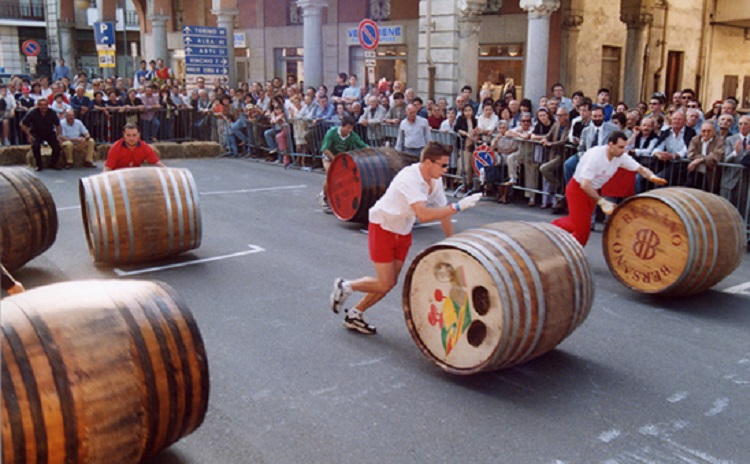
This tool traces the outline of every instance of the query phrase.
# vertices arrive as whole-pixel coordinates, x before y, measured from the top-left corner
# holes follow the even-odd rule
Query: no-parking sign
[[[379,29],[376,23],[369,19],[363,19],[358,26],[358,36],[360,44],[365,50],[374,50],[378,45],[380,37]]]
[[[22,43],[21,49],[23,53],[27,56],[36,56],[41,52],[41,48],[38,42],[34,40],[27,40]]]

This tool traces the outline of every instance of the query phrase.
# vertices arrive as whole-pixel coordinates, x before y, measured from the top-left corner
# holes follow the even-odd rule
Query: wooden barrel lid
[[[362,188],[362,182],[360,168],[349,153],[342,153],[335,157],[329,168],[328,179],[328,195],[329,201],[335,215],[340,219],[346,221],[351,220],[358,212],[361,204]]]
[[[451,367],[452,371],[476,371],[491,361],[505,332],[505,317],[507,309],[502,308],[502,299],[492,275],[482,264],[465,252],[454,248],[434,249],[419,260],[411,273],[409,301],[431,302],[428,317],[412,317],[413,325],[412,335],[418,337],[423,347],[438,364]],[[467,293],[467,282],[471,282],[470,289]]]
[[[615,277],[627,287],[646,293],[660,293],[674,285],[680,278],[688,262],[691,251],[687,229],[684,219],[671,207],[661,199],[647,196],[637,196],[627,200],[616,209],[607,222],[603,238],[603,249],[608,266]]]

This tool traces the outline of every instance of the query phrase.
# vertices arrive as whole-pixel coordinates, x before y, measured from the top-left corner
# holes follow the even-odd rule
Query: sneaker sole
[[[367,328],[359,326],[355,324],[352,324],[344,320],[343,325],[347,329],[351,330],[367,335],[375,335],[377,331],[374,327],[372,330],[368,330]]]

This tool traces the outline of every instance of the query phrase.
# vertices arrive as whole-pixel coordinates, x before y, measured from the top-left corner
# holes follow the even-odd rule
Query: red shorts
[[[383,229],[379,224],[369,223],[368,230],[368,240],[370,256],[371,260],[376,263],[389,263],[397,260],[403,262],[405,261],[412,242],[412,234],[404,235],[397,234]]]

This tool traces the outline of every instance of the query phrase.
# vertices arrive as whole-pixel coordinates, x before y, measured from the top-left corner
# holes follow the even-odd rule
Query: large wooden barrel
[[[173,290],[165,284],[140,281],[86,281],[58,284],[39,288],[2,300],[2,463],[57,464],[65,463],[94,464],[135,464],[155,455],[199,427],[206,414],[209,392],[208,364],[201,335],[190,311]]]
[[[192,174],[187,169],[171,168],[135,168],[106,172],[81,179],[79,189],[84,229],[89,248],[95,262],[114,264],[138,263],[163,259],[201,246],[202,224],[197,190]]]
[[[689,188],[664,188],[651,191],[628,199],[618,206],[607,221],[602,242],[605,259],[613,275],[626,286],[641,293],[671,295],[690,295],[705,291],[733,272],[741,264],[746,239],[743,222],[739,212],[725,199],[711,193]]]
[[[58,229],[58,220],[56,208],[53,198],[37,175],[25,168],[0,168],[0,261],[10,271],[17,269],[49,249],[55,241]]]
[[[468,374],[505,368],[531,360],[553,349],[586,319],[593,301],[594,289],[591,271],[582,247],[567,233],[550,224],[515,222],[491,224],[462,232],[431,246],[417,256],[407,272],[403,293],[403,303],[406,323],[414,341],[428,359],[449,373]]]
[[[336,217],[344,221],[367,223],[369,210],[385,192],[391,181],[402,168],[420,160],[416,156],[388,148],[368,148],[342,153],[336,156],[330,166],[327,175],[328,200]]]

